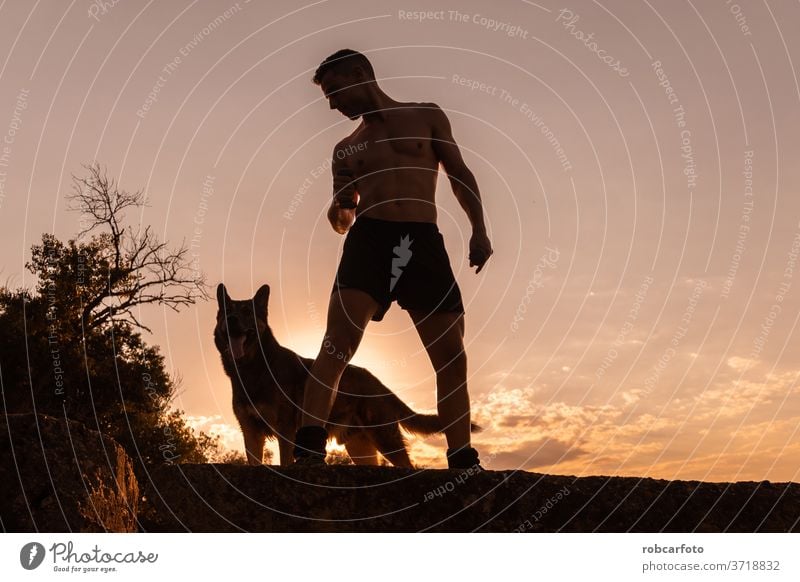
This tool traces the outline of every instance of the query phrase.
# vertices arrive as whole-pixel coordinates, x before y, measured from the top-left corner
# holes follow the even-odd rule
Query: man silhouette
[[[362,119],[355,131],[336,145],[332,158],[334,197],[327,216],[336,231],[347,235],[329,302],[325,339],[305,384],[303,415],[295,440],[294,456],[297,464],[324,464],[327,431],[325,427],[344,369],[356,351],[368,321],[380,321],[394,299],[409,313],[436,372],[438,413],[445,428],[449,468],[468,468],[479,464],[478,454],[470,442],[470,405],[467,387],[467,362],[464,347],[464,307],[436,221],[435,187],[440,163],[447,174],[454,193],[473,226],[468,259],[478,274],[493,251],[486,233],[481,200],[475,178],[463,160],[444,112],[434,103],[402,103],[390,98],[378,85],[371,64],[363,54],[345,48],[325,58],[316,71],[312,81],[321,87],[331,106],[352,120]],[[348,452],[358,451],[358,443],[348,441]],[[352,204],[356,199],[355,222],[347,232],[353,213]]]

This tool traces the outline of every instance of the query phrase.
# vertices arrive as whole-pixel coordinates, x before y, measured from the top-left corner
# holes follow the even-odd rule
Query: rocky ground
[[[746,482],[715,483],[610,477],[568,477],[517,471],[487,471],[477,474],[454,470],[416,470],[385,467],[328,466],[324,467],[256,467],[229,465],[178,465],[160,469],[147,487],[139,522],[145,531],[244,531],[277,532],[335,531],[408,532],[427,531],[450,532],[777,532],[800,531],[800,484],[793,483]]]
[[[100,532],[109,531],[132,532],[137,530],[136,518],[140,493],[131,461],[120,445],[112,439],[79,423],[43,415],[25,414],[0,415],[0,480],[3,490],[0,496],[0,527],[5,532]]]
[[[11,532],[67,532],[71,531],[220,532],[422,532],[800,532],[800,484],[760,482],[717,483],[595,476],[581,478],[516,471],[426,470],[338,465],[319,467],[291,467],[202,464],[165,465],[149,475],[148,483],[137,483],[129,457],[115,441],[78,423],[41,415],[23,414],[0,417],[0,483],[4,484],[0,504],[0,530]]]

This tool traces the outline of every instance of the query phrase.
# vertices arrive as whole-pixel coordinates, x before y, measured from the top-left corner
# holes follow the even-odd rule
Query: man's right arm
[[[331,204],[326,215],[333,229],[340,234],[346,234],[346,229],[343,231],[339,225],[340,212],[343,210],[340,207],[340,200],[343,196],[351,200],[354,195],[354,186],[347,187],[352,180],[352,178],[339,174],[340,170],[348,168],[343,155],[337,153],[342,149],[344,142],[338,142],[333,151],[331,167],[333,179],[333,190]]]
[[[336,228],[336,220],[337,208],[335,199],[333,199],[329,208],[327,212],[327,217],[332,227],[339,232]]]

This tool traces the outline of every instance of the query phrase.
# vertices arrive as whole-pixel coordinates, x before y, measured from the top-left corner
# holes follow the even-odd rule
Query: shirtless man
[[[333,154],[334,198],[327,215],[334,229],[342,234],[347,204],[358,194],[355,222],[348,232],[329,303],[325,340],[306,381],[301,426],[295,437],[294,457],[299,464],[324,464],[327,421],[343,371],[357,349],[368,321],[380,321],[393,300],[409,313],[436,372],[438,413],[444,425],[448,447],[447,458],[449,468],[469,468],[479,463],[477,451],[470,444],[470,405],[467,387],[467,366],[464,348],[464,307],[436,221],[435,187],[440,163],[446,172],[455,195],[467,214],[472,227],[468,258],[478,274],[493,251],[486,232],[481,201],[476,181],[462,158],[445,113],[434,103],[401,103],[389,97],[377,84],[372,66],[364,55],[346,48],[328,57],[318,68],[312,81],[320,86],[331,106],[352,120],[362,119],[355,131],[336,145]]]

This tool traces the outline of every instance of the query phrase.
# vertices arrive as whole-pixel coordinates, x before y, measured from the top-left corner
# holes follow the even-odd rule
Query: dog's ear
[[[270,291],[270,287],[264,283],[258,290],[253,300],[256,314],[259,316],[266,316]]]
[[[219,307],[222,308],[226,302],[230,302],[231,300],[223,283],[220,283],[217,288],[217,299]]]

